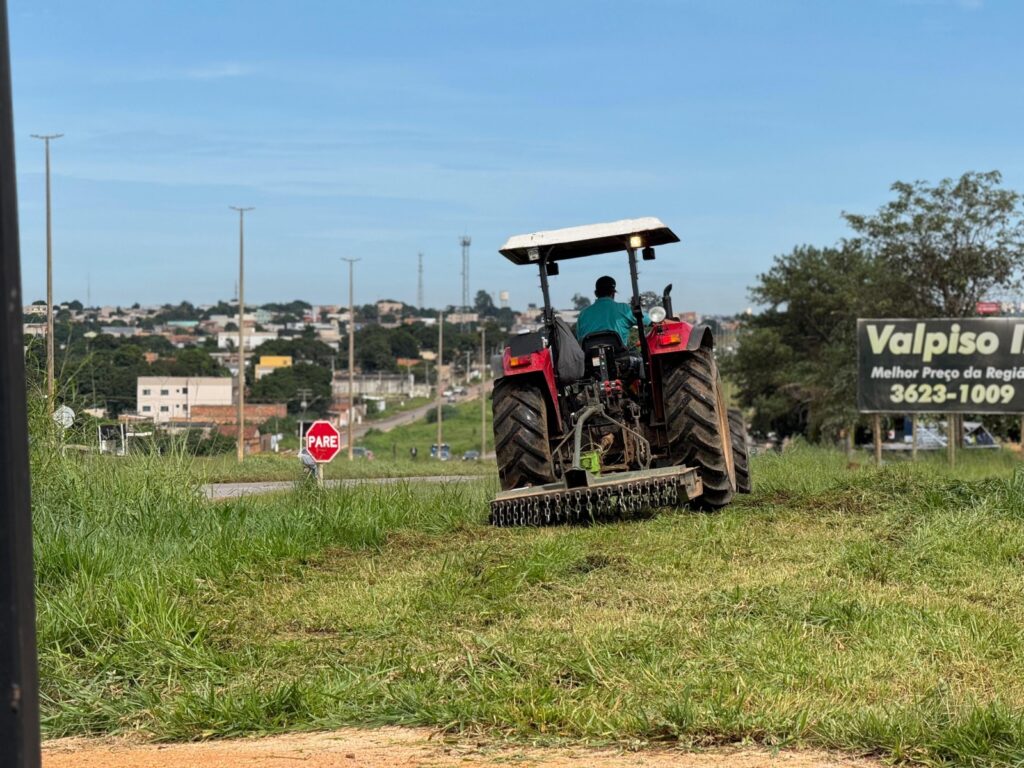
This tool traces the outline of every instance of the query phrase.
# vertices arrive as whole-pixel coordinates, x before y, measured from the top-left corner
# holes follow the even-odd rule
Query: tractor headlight
[[[666,310],[660,306],[654,306],[648,311],[648,315],[652,323],[661,323],[666,317]]]

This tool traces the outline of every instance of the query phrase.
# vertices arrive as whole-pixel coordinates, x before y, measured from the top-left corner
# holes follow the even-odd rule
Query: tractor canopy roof
[[[657,218],[646,217],[512,236],[499,251],[514,264],[526,264],[538,262],[543,254],[549,262],[614,252],[625,251],[630,245],[631,238],[638,237],[638,241],[633,243],[633,248],[651,247],[678,242],[679,238]]]

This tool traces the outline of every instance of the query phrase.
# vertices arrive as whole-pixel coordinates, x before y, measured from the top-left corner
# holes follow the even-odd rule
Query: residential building
[[[137,378],[137,413],[142,417],[151,418],[157,423],[192,419],[192,408],[198,405],[231,405],[233,401],[233,380],[229,377],[153,377],[145,376]]]
[[[141,334],[139,327],[127,326],[102,326],[100,331],[104,334],[117,337],[133,337]]]
[[[415,397],[426,397],[430,395],[430,387],[425,384],[415,382],[412,374],[361,374],[354,377],[354,387],[356,396],[365,395]],[[349,381],[347,371],[337,371],[332,382],[332,398],[336,401],[347,401],[349,397]]]
[[[467,311],[456,311],[448,312],[444,317],[445,323],[458,324],[474,324],[478,322],[479,316],[477,312]]]
[[[266,341],[272,340],[278,338],[277,332],[255,331],[247,329],[244,335],[244,342],[246,351],[251,351],[257,348]],[[226,331],[217,334],[217,343],[219,349],[230,349],[237,348],[239,336],[237,331]]]
[[[258,381],[264,376],[280,368],[293,366],[293,361],[291,356],[269,356],[265,355],[260,357],[259,362],[255,367],[255,379]]]

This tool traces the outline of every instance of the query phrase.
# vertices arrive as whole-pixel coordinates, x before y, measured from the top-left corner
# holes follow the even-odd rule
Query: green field
[[[404,425],[386,433],[370,430],[360,444],[372,449],[378,457],[408,457],[410,446],[418,449],[420,463],[429,453],[430,445],[437,443],[437,423],[424,419],[414,424]],[[455,465],[466,450],[481,450],[481,405],[478,399],[453,405],[446,406],[442,420],[442,442],[450,444]],[[487,449],[493,450],[492,420],[489,400],[486,405]],[[491,470],[497,472],[492,461]]]
[[[143,458],[97,463],[49,452],[36,440],[33,454],[39,642],[45,734],[140,732],[160,741],[358,724],[420,724],[509,738],[624,742],[667,741],[696,746],[746,741],[772,745],[814,745],[931,764],[1018,765],[1024,746],[1024,480],[1012,455],[970,456],[951,474],[938,462],[850,470],[843,455],[804,447],[754,460],[756,491],[718,515],[668,511],[642,520],[581,528],[492,529],[483,524],[494,480],[448,486],[409,485],[321,491],[308,487],[287,494],[207,503],[197,491],[193,469],[173,459]]]

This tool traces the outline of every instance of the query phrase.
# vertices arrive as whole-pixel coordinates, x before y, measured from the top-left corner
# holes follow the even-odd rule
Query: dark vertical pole
[[[21,768],[37,768],[40,764],[39,720],[34,608],[27,423],[21,313],[22,309],[11,86],[6,0],[0,0],[0,297],[0,489],[0,765]]]
[[[646,381],[651,381],[651,357],[643,321],[644,314],[640,299],[636,253],[635,247],[629,246],[627,248],[632,290],[631,305],[637,325],[639,341],[644,368]]]
[[[957,442],[956,435],[958,426],[957,421],[957,414],[949,413],[947,416],[947,455],[948,463],[951,468],[956,466],[956,454]]]
[[[881,466],[882,462],[882,447],[881,424],[881,415],[876,412],[873,416],[873,434],[874,456],[876,466]]]

